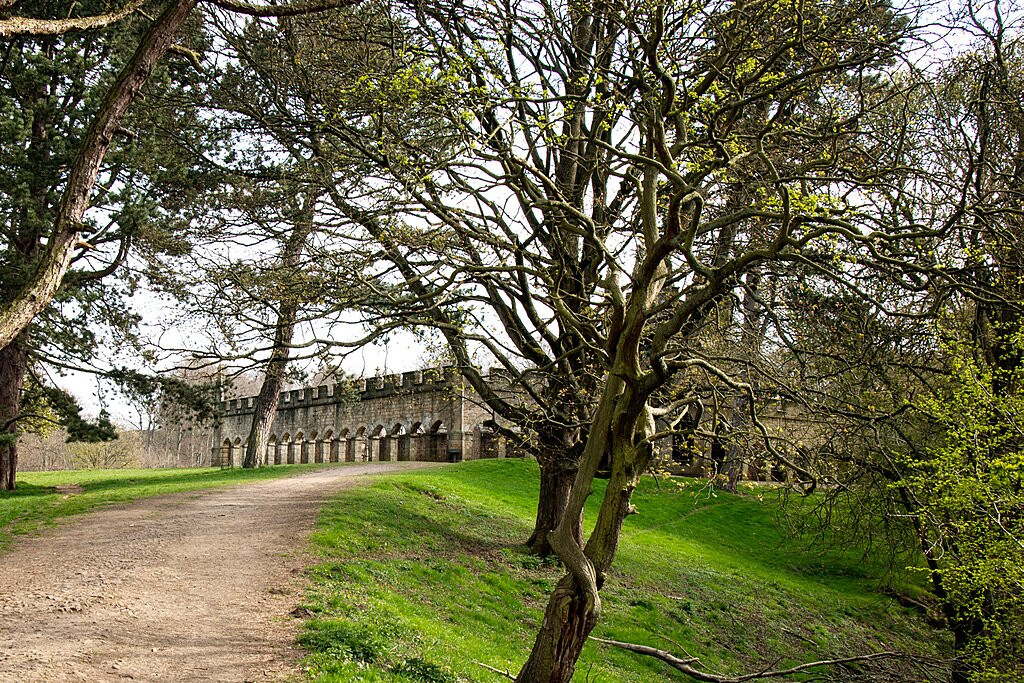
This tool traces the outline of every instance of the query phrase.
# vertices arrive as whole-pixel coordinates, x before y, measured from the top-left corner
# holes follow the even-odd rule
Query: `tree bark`
[[[85,137],[71,168],[59,208],[54,228],[38,265],[19,292],[0,308],[0,347],[7,347],[53,299],[69,269],[74,251],[79,244],[83,215],[89,207],[91,194],[103,159],[127,111],[149,78],[156,64],[168,50],[175,36],[198,0],[175,0],[170,2],[151,27],[107,94]]]
[[[541,454],[538,458],[540,469],[540,489],[534,530],[526,543],[531,553],[543,557],[549,557],[554,551],[548,539],[548,534],[558,526],[561,521],[578,468],[578,463],[567,463],[554,454]],[[578,543],[582,546],[582,517],[578,517],[573,534]]]
[[[38,36],[57,35],[106,27],[121,20],[142,6],[144,0],[133,0],[118,10],[103,14],[91,16],[60,19],[40,19],[16,16],[6,19],[0,20],[0,38],[8,38],[18,36]]]
[[[546,609],[544,620],[529,657],[516,679],[517,683],[569,683],[582,650],[600,615],[601,603],[598,593],[617,550],[623,520],[633,511],[630,500],[641,473],[649,466],[652,450],[645,437],[653,426],[644,401],[632,388],[624,387],[621,377],[610,374],[594,417],[573,486],[560,525],[549,534],[549,540],[568,571],[558,583]],[[574,536],[574,521],[581,515],[599,465],[608,451],[612,453],[612,470],[594,528],[584,548]]]
[[[20,411],[20,401],[21,391],[28,365],[28,358],[25,348],[25,334],[0,350],[0,424],[3,428],[3,440],[0,444],[0,490],[14,490],[16,486],[16,478],[18,454],[17,447],[18,426],[16,421]]]
[[[279,307],[273,345],[260,392],[255,403],[253,421],[245,446],[243,468],[258,467],[266,451],[271,427],[285,382],[285,375],[301,298],[285,292],[279,301]],[[284,245],[281,257],[281,266],[285,273],[290,273],[299,267],[309,236],[313,229],[315,205],[319,198],[318,194],[311,192],[305,198],[295,225]]]
[[[517,677],[517,683],[561,683],[570,681],[583,648],[599,617],[599,611],[590,605],[571,574],[566,574],[558,582],[547,606],[543,623],[530,656]]]
[[[631,497],[639,479],[640,474],[649,462],[649,454],[637,460],[631,458],[625,463],[618,459],[618,466],[610,478],[594,530],[583,553],[589,564],[586,569],[592,576],[595,585],[589,588],[581,585],[572,570],[560,579],[546,608],[544,620],[530,655],[516,679],[517,683],[570,683],[583,648],[600,617],[601,603],[597,594],[611,565],[616,552],[623,522],[632,511]],[[575,506],[569,505],[566,512],[575,511]]]
[[[260,391],[255,403],[252,425],[247,438],[243,463],[244,468],[258,467],[267,448],[270,430],[285,382],[285,372],[289,357],[298,305],[289,302],[281,305],[275,335],[274,344]]]

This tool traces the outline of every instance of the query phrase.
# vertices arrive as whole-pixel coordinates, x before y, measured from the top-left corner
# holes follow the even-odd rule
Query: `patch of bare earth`
[[[418,466],[410,463],[369,463],[336,467],[271,481],[209,491],[179,494],[140,501],[75,518],[40,536],[24,539],[0,557],[0,681],[263,681],[284,679],[295,673],[300,652],[292,648],[299,621],[289,614],[301,597],[303,568],[312,561],[304,552],[318,509],[331,495],[357,481],[356,477]]]

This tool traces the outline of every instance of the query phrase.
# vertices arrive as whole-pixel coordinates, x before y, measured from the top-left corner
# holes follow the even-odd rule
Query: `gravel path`
[[[254,484],[147,499],[74,518],[41,536],[23,539],[0,558],[0,681],[277,681],[295,674],[298,653],[292,646],[299,621],[289,614],[301,598],[303,568],[313,560],[303,553],[318,509],[332,494],[359,481],[354,477],[422,466],[408,463],[373,463],[347,465]]]

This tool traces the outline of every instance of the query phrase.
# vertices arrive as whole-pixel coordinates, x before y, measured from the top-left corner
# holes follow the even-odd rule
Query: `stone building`
[[[405,460],[422,461],[458,461],[470,459],[504,457],[517,454],[495,432],[494,416],[479,397],[453,369],[409,372],[282,392],[264,460],[268,464]],[[216,466],[240,465],[251,425],[255,397],[224,400],[219,408],[223,418],[213,432],[211,465]]]
[[[496,433],[496,417],[453,368],[410,372],[287,391],[282,393],[264,458],[264,464],[383,461],[419,461],[452,462],[475,459],[521,456],[523,452]],[[679,434],[664,436],[655,442],[657,465],[679,475],[712,477],[721,472],[726,458],[722,443],[714,436],[717,424],[731,422],[727,407],[717,416],[710,400],[699,416],[702,436],[686,437]],[[240,466],[252,421],[255,397],[224,400],[219,408],[223,418],[212,434],[212,466]],[[779,400],[767,400],[759,405],[759,418],[771,434],[784,440],[814,442],[821,429],[796,406]],[[741,479],[785,481],[787,474],[765,456],[762,438],[747,427],[747,436],[732,435],[732,444],[739,444],[742,451]],[[491,386],[500,391],[508,384],[497,371],[488,377]],[[718,411],[732,402],[718,401]],[[666,424],[658,424],[659,432],[666,429]],[[505,398],[515,400],[506,389]]]

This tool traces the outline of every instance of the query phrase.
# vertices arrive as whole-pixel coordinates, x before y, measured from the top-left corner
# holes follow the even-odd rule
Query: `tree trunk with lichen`
[[[18,457],[17,444],[18,428],[17,421],[20,411],[20,396],[28,365],[28,356],[24,349],[25,335],[23,334],[0,350],[0,430],[0,490],[14,490],[16,486],[17,461]]]

